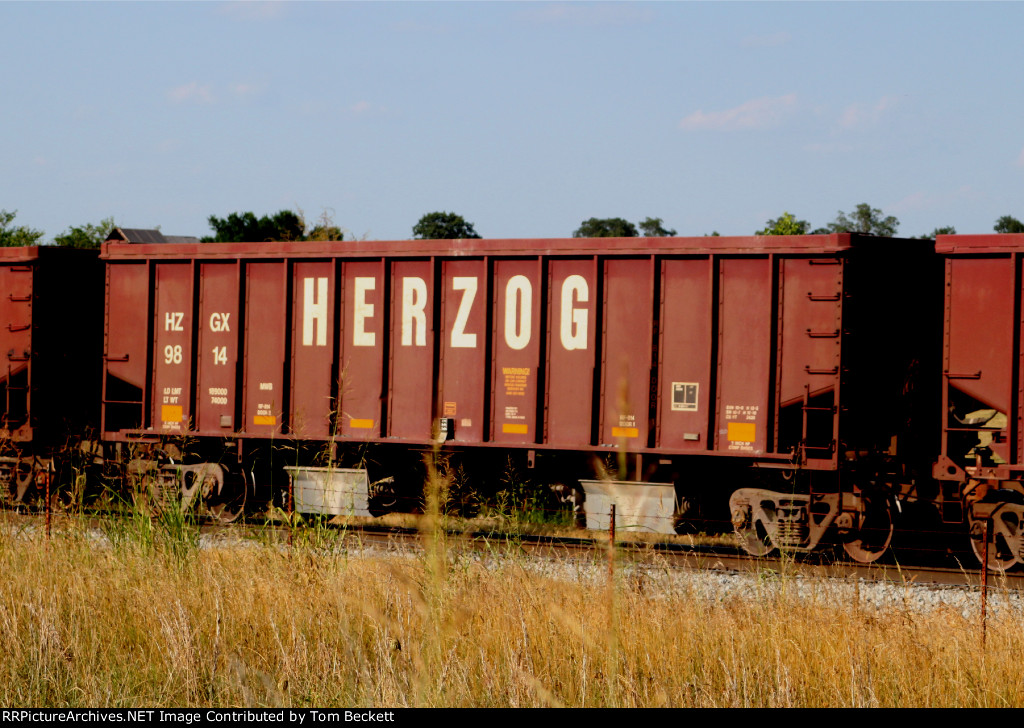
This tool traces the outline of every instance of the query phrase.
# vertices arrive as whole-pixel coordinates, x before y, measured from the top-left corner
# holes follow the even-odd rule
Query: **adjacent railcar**
[[[994,568],[1006,569],[1024,559],[1024,375],[1022,340],[1022,307],[1024,235],[939,235],[935,246],[945,268],[944,329],[940,385],[934,395],[944,411],[940,429],[941,440],[933,472],[936,485],[921,497],[935,499],[945,522],[958,524],[964,521],[970,527],[971,543],[980,560],[984,558],[984,522],[991,524],[987,557]]]
[[[889,544],[892,500],[909,473],[931,467],[914,403],[915,383],[942,324],[931,243],[840,234],[796,237],[421,241],[320,243],[174,244],[107,242],[102,437],[147,458],[170,442],[190,443],[190,456],[180,444],[169,457],[187,498],[198,488],[229,517],[266,476],[256,475],[283,443],[295,445],[294,466],[322,463],[325,447],[332,465],[365,463],[367,447],[379,450],[369,480],[386,479],[390,463],[411,447],[510,454],[566,480],[588,480],[610,453],[629,465],[615,497],[634,506],[654,482],[668,483],[675,497],[645,525],[670,532],[678,520],[728,503],[735,526],[755,553],[774,546],[813,550],[833,525],[855,559],[872,560]]]
[[[102,341],[102,267],[96,251],[31,246],[0,249],[0,356],[4,357],[0,366],[0,501],[21,502],[33,496],[33,486],[49,475],[66,467],[78,446],[99,428],[99,402],[97,397]]]

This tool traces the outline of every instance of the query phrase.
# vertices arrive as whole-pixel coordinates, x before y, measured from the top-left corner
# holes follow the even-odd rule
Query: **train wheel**
[[[867,505],[866,509],[860,516],[860,527],[850,531],[843,543],[844,550],[853,560],[862,563],[872,563],[883,555],[891,543],[893,532],[892,516],[889,504],[886,500],[875,499],[866,501]],[[841,514],[841,518],[848,514]]]
[[[28,504],[32,497],[30,491],[34,482],[34,461],[30,458],[19,460],[15,468],[14,479],[14,501],[17,503],[23,503]]]
[[[180,498],[180,508],[183,513],[187,512],[192,506],[196,496],[201,494],[205,487],[204,478],[199,477],[195,472],[185,472],[181,474],[180,490],[179,494]]]
[[[988,567],[990,571],[1004,572],[1012,568],[1017,562],[1015,555],[1008,545],[1004,536],[993,528],[989,528],[988,553]],[[970,540],[972,549],[981,566],[985,563],[984,529],[982,521],[971,519]]]
[[[220,493],[210,493],[206,502],[206,509],[208,513],[222,523],[231,523],[237,520],[243,514],[249,489],[249,481],[247,474],[243,471],[241,478],[226,478]]]
[[[732,511],[732,519],[734,530],[740,541],[742,548],[749,554],[756,557],[766,556],[774,550],[774,546],[771,541],[763,524],[757,519],[752,519],[749,505],[741,504],[735,504]]]
[[[14,502],[16,495],[16,484],[15,480],[16,462],[9,462],[5,461],[0,463],[0,504],[6,505]]]

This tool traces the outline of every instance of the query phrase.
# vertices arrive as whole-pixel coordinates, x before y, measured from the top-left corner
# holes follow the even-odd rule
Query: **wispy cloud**
[[[191,103],[208,104],[213,103],[215,100],[211,85],[205,84],[201,84],[196,81],[172,88],[167,92],[167,96],[170,101],[177,104]]]
[[[1024,167],[1024,148],[1021,152],[1015,162],[1016,166]]]
[[[857,103],[851,104],[844,109],[840,117],[839,124],[840,128],[847,130],[863,129],[877,124],[883,116],[897,105],[898,97],[888,94],[872,104],[861,104]]]
[[[796,106],[797,95],[792,93],[778,97],[764,97],[751,100],[727,110],[706,112],[701,109],[685,117],[680,123],[680,128],[687,131],[700,130],[714,130],[725,131],[761,129],[778,125]]]
[[[752,48],[777,47],[789,43],[792,38],[791,33],[784,31],[763,35],[756,35],[748,36],[741,40],[741,47]]]
[[[547,5],[539,5],[524,12],[522,16],[526,22],[538,25],[547,25],[551,24],[577,26],[625,26],[651,22],[656,15],[651,8],[619,3],[559,3]]]
[[[343,107],[343,111],[348,115],[358,117],[378,118],[390,114],[390,109],[378,103],[363,99],[349,104]]]
[[[252,83],[238,83],[231,87],[231,92],[236,98],[243,99],[251,98],[260,94],[263,90],[260,85]]]

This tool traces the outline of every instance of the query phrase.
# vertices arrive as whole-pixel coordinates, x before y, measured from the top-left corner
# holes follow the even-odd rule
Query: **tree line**
[[[341,241],[354,237],[336,224],[330,212],[324,211],[314,223],[308,224],[302,212],[285,209],[271,215],[258,216],[252,212],[233,212],[222,218],[211,214],[207,220],[213,234],[201,237],[201,242]],[[900,224],[897,218],[861,202],[849,213],[839,211],[835,219],[819,228],[785,210],[778,218],[766,220],[765,228],[755,231],[753,235],[799,235],[849,232],[894,237]],[[0,247],[47,244],[75,248],[97,248],[117,225],[111,216],[96,223],[73,226],[45,242],[43,231],[14,223],[17,212],[0,209]],[[634,224],[621,217],[602,218],[590,217],[571,233],[574,238],[627,237],[668,237],[677,235],[676,230],[667,228],[661,217],[648,217]],[[456,213],[436,211],[423,215],[412,228],[412,239],[481,239],[472,223]],[[1009,214],[996,219],[993,230],[998,233],[1024,233],[1024,223]],[[953,226],[945,226],[915,237],[933,240],[937,235],[957,233]],[[714,230],[707,236],[719,236]]]

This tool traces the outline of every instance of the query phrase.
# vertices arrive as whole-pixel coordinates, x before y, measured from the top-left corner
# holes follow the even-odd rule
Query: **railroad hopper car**
[[[368,509],[380,483],[392,483],[405,452],[438,449],[488,464],[515,458],[544,479],[586,492],[587,522],[600,525],[613,501],[623,525],[667,531],[719,512],[755,554],[777,547],[809,551],[824,542],[839,542],[856,560],[873,561],[889,546],[895,500],[931,473],[940,432],[937,383],[927,384],[941,358],[941,271],[931,242],[837,234],[793,237],[140,244],[114,239],[104,244],[106,302],[102,389],[102,439],[139,468],[158,471],[166,487],[205,501],[225,519],[273,483],[283,464],[309,507],[339,513],[334,482],[354,488],[346,507]]]
[[[0,503],[21,502],[29,496],[33,485],[42,484],[51,475],[62,477],[73,464],[69,458],[99,430],[98,386],[102,346],[102,266],[96,251],[31,246],[0,248],[0,366]]]
[[[945,269],[944,326],[940,392],[935,393],[943,412],[939,448],[933,471],[934,479],[917,496],[937,503],[943,521],[968,525],[975,553],[983,560],[987,542],[988,563],[996,569],[1007,569],[1024,559],[1024,366],[1022,303],[1024,235],[939,235],[935,247]],[[990,529],[985,541],[986,522]]]

